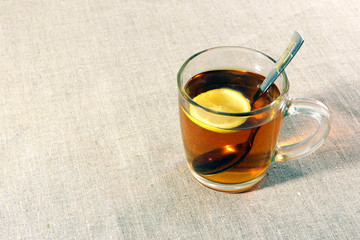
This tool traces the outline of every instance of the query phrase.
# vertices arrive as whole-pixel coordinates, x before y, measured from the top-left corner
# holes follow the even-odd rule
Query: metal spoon
[[[200,155],[193,160],[192,165],[193,169],[198,173],[205,175],[221,173],[234,167],[242,161],[250,151],[252,147],[256,134],[261,127],[257,127],[252,129],[247,139],[244,143],[240,143],[235,145],[226,145],[225,147],[212,150],[201,155]]]
[[[245,142],[234,145],[227,145],[222,148],[215,149],[198,156],[193,160],[192,165],[195,171],[200,174],[207,175],[220,173],[228,170],[239,164],[247,155],[250,151],[252,147],[256,134],[261,127],[257,127],[252,129],[247,140]],[[251,101],[253,106],[254,102],[258,100],[269,88],[279,76],[293,58],[302,45],[304,41],[301,35],[295,31],[287,47],[273,68],[259,87],[259,88],[253,96]]]
[[[273,68],[259,87],[259,88],[255,94],[253,95],[252,104],[253,105],[255,101],[256,101],[264,94],[280,75],[291,61],[302,45],[304,41],[301,35],[296,30],[293,34],[291,39],[287,47],[278,60]]]

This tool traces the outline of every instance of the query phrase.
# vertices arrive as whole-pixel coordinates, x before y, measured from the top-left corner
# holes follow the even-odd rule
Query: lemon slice
[[[207,108],[217,111],[221,112],[234,113],[247,112],[251,110],[250,102],[239,92],[228,88],[220,88],[207,91],[196,96],[193,100],[197,103]],[[239,117],[229,116],[217,114],[212,113],[198,107],[191,105],[189,110],[190,116],[188,116],[191,120],[200,126],[204,128],[212,131],[224,133],[227,132],[234,132],[231,129],[239,126],[244,123],[247,119],[247,117]]]

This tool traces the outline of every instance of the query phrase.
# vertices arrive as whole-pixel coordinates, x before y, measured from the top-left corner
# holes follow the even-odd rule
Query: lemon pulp
[[[252,109],[249,102],[240,92],[227,88],[219,88],[217,89],[213,89],[202,93],[193,98],[195,102],[209,109],[221,112],[234,113],[248,112]],[[237,117],[217,114],[209,112],[201,108],[191,105],[190,104],[189,114],[186,114],[191,120],[200,126],[204,128],[212,131],[224,133],[229,132],[234,132],[231,129],[239,126],[244,123],[247,119],[247,117]]]

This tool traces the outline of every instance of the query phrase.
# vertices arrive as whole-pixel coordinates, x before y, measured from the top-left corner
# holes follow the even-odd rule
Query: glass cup
[[[320,147],[329,134],[331,124],[330,111],[324,104],[314,99],[302,98],[288,99],[289,83],[286,73],[284,71],[275,82],[274,98],[267,105],[251,111],[238,113],[217,111],[206,107],[194,101],[188,89],[189,81],[198,74],[210,71],[225,70],[237,70],[257,76],[266,76],[274,65],[275,60],[265,54],[252,49],[241,47],[216,47],[199,52],[188,59],[182,66],[178,74],[177,79],[179,94],[179,102],[180,120],[182,135],[187,161],[190,171],[197,181],[209,188],[225,192],[241,192],[251,189],[263,179],[269,166],[272,162],[292,160],[308,155]],[[299,142],[287,145],[278,144],[281,127],[284,118],[293,115],[306,115],[316,119],[319,124],[315,132],[310,136]],[[203,118],[199,118],[199,115],[227,119],[232,122],[239,122],[238,126],[229,128],[214,126]],[[217,84],[216,88],[227,87],[226,82],[224,86]]]

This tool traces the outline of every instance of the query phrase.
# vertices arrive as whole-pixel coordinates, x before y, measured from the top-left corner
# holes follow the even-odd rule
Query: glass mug
[[[300,158],[313,152],[320,147],[329,134],[331,124],[330,111],[324,104],[316,100],[304,98],[288,99],[289,82],[285,71],[281,74],[266,94],[254,103],[251,100],[251,96],[274,65],[276,61],[265,54],[252,49],[241,47],[217,47],[202,51],[192,56],[184,63],[179,71],[177,79],[179,94],[179,106],[182,137],[188,165],[191,173],[198,182],[212,189],[225,192],[242,192],[252,188],[263,179],[269,166],[273,162],[290,160]],[[315,132],[307,138],[297,143],[286,145],[278,145],[278,139],[284,117],[300,114],[315,118],[319,124]],[[224,112],[203,106],[202,101],[195,101],[194,97],[214,89],[222,89],[231,100],[224,103],[233,104],[232,98],[240,98],[238,92],[248,99],[251,110],[244,112]],[[211,118],[221,122],[230,123],[221,125],[213,124]],[[217,98],[218,92],[206,95]]]

